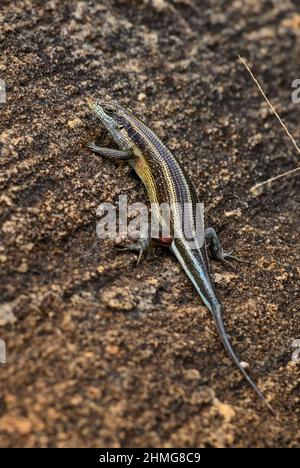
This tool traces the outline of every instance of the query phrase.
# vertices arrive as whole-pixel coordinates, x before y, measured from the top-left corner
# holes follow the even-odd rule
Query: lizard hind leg
[[[138,256],[137,263],[138,265],[140,261],[144,252],[145,252],[149,249],[150,243],[150,239],[146,237],[140,237],[136,242],[128,243],[121,244],[121,245],[117,247],[117,250],[124,251],[129,251],[138,252]]]
[[[172,244],[173,238],[172,236],[155,238],[150,238],[148,234],[148,228],[146,233],[145,229],[141,231],[141,234],[136,242],[128,243],[130,244],[124,243],[117,247],[118,250],[123,251],[133,251],[139,253],[137,264],[139,263],[143,254],[148,251],[151,245],[151,241],[157,245],[164,247],[168,247]]]
[[[149,234],[149,228],[148,223],[143,224],[145,225],[142,224],[140,230],[138,239],[136,241],[128,243],[127,242],[123,243],[118,246],[117,245],[117,250],[124,251],[129,251],[138,252],[138,255],[137,264],[139,264],[143,254],[149,250],[151,240]]]
[[[226,259],[232,259],[241,263],[249,263],[249,262],[238,258],[233,255],[232,256],[232,251],[228,252],[224,251],[217,234],[214,228],[208,228],[206,229],[205,230],[205,237],[208,242],[208,247],[210,252],[213,259],[220,261],[224,263],[229,261]]]

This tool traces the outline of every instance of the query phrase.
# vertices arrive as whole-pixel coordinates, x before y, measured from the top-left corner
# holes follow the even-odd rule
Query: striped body
[[[124,127],[134,145],[134,158],[131,163],[132,166],[145,185],[150,202],[158,204],[167,203],[175,208],[171,212],[171,236],[173,233],[173,241],[170,248],[179,261],[200,295],[204,303],[210,310],[219,303],[211,276],[206,246],[205,244],[197,249],[191,249],[190,244],[186,238],[182,223],[183,219],[191,225],[186,228],[196,236],[196,205],[199,201],[193,185],[185,171],[177,159],[161,141],[157,135],[136,117],[128,113]],[[160,222],[162,226],[168,222],[162,218]],[[181,207],[182,212],[178,212],[177,207]]]
[[[184,168],[153,131],[129,111],[117,103],[103,101],[99,103],[90,102],[90,106],[109,132],[120,149],[118,158],[129,162],[145,185],[151,204],[160,205],[166,203],[173,207],[170,213],[170,227],[172,241],[169,246],[171,250],[181,264],[203,301],[210,311],[214,319],[219,335],[228,354],[251,386],[268,407],[270,411],[274,413],[272,408],[254,382],[242,366],[233,349],[225,329],[222,316],[223,307],[216,293],[211,275],[206,243],[197,244],[196,227],[196,210],[198,198],[194,188]],[[111,154],[112,150],[105,148],[98,148],[91,144],[90,148],[104,156]],[[167,224],[167,220],[161,212],[157,210],[155,214],[162,228]],[[187,230],[196,241],[192,249],[189,240],[186,236],[186,224],[188,224]],[[181,221],[184,220],[184,229]]]

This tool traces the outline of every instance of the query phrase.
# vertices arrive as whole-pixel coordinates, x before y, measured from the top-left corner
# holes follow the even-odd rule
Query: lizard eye
[[[101,107],[105,110],[103,111],[107,112],[109,114],[116,112],[117,112],[117,108],[116,107],[113,103],[104,101],[100,102]]]

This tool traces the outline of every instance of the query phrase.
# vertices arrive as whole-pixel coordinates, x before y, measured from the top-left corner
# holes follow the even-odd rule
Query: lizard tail
[[[277,416],[277,414],[255,383],[246,371],[242,366],[233,349],[226,332],[222,316],[222,305],[218,304],[212,308],[212,314],[215,321],[218,332],[225,348],[228,354],[236,365],[242,374],[256,393],[259,397],[265,404],[271,413],[275,416]]]

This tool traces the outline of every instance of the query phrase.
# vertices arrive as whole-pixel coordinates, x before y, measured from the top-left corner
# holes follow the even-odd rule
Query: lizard
[[[226,351],[241,373],[259,397],[273,414],[276,414],[272,407],[261,391],[240,362],[233,348],[226,331],[223,319],[223,305],[216,291],[211,271],[208,251],[210,251],[212,258],[224,262],[230,257],[239,260],[223,250],[216,231],[212,228],[205,229],[203,244],[197,243],[192,244],[188,241],[180,223],[183,214],[178,212],[180,208],[184,211],[183,218],[188,221],[190,232],[195,233],[196,228],[195,209],[196,205],[199,201],[195,188],[183,165],[178,158],[173,155],[160,139],[157,134],[130,111],[115,101],[102,99],[97,101],[88,98],[88,104],[92,112],[101,122],[110,134],[119,149],[100,147],[92,142],[87,144],[88,148],[94,152],[116,162],[128,162],[135,171],[145,186],[151,204],[157,205],[167,203],[172,205],[171,216],[171,235],[160,239],[161,244],[167,246],[175,256],[213,317],[218,332]],[[139,252],[139,259],[150,243],[150,237],[141,237],[138,241],[123,248]],[[164,225],[165,221],[161,213],[155,213],[159,218],[159,224]]]

